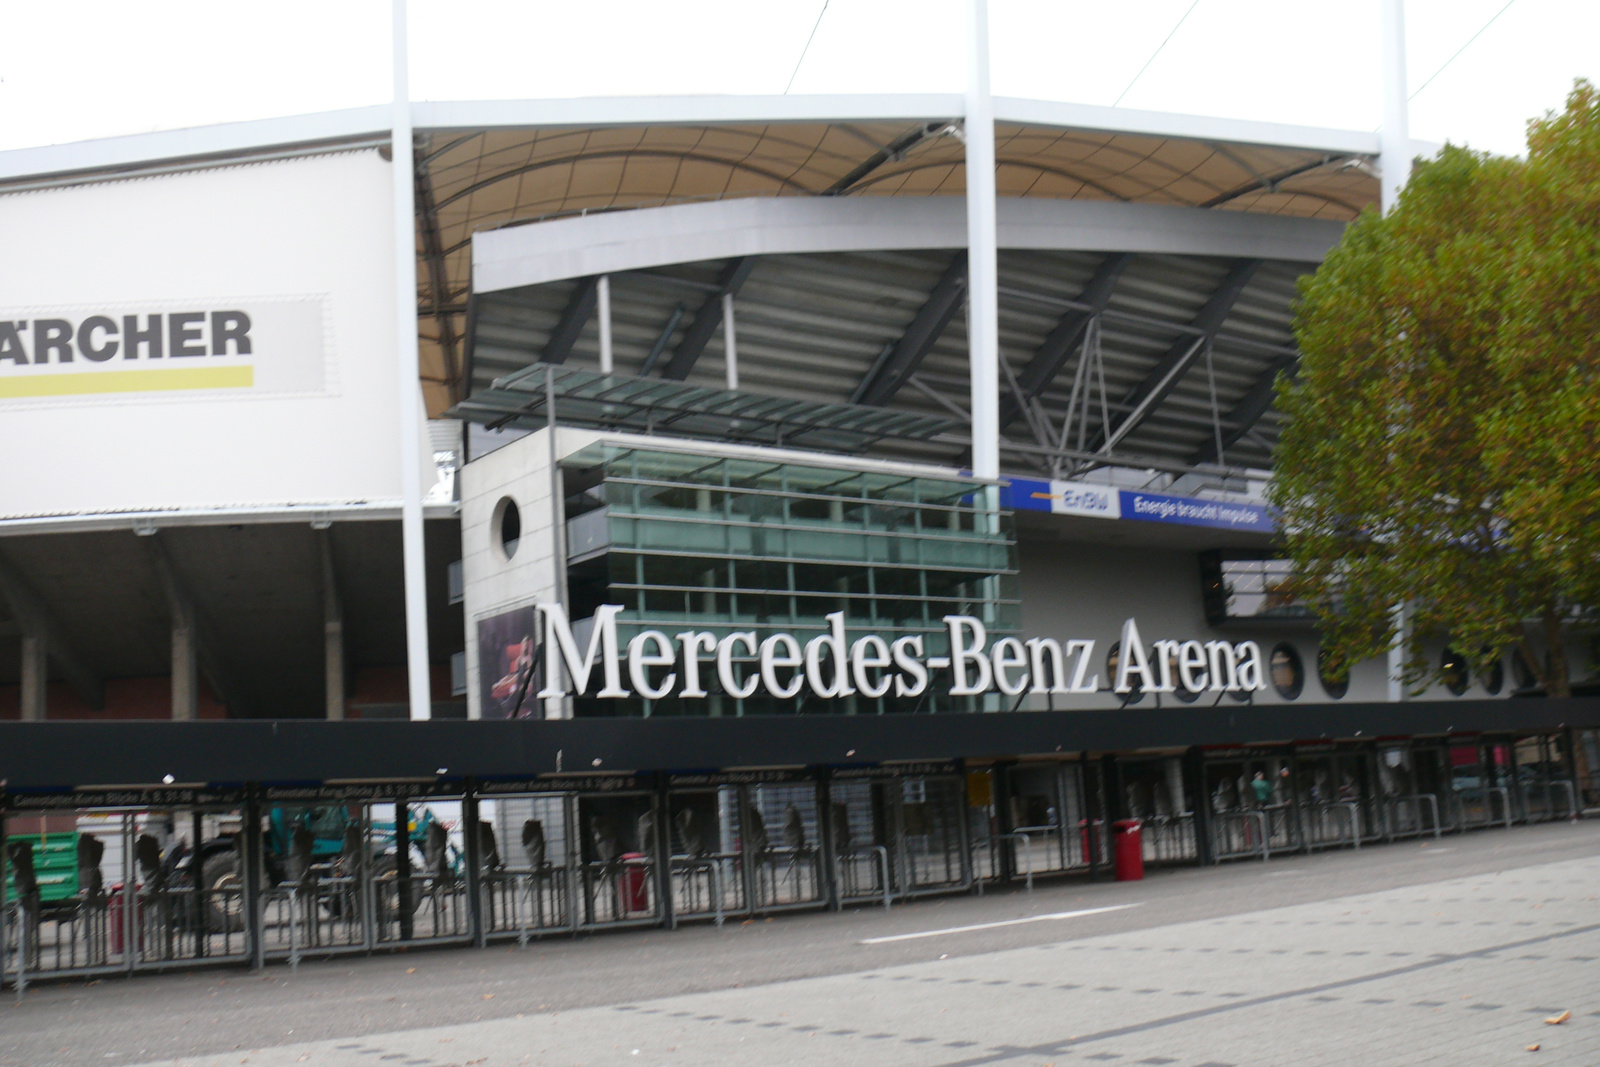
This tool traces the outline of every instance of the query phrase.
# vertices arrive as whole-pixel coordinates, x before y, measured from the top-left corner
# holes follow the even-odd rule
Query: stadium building
[[[9,458],[0,521],[0,720],[6,878],[0,980],[253,961],[417,943],[478,941],[900,898],[1055,872],[1103,871],[1134,821],[1144,862],[1204,863],[1577,815],[1600,800],[1595,698],[1545,699],[1519,661],[1476,677],[1456,649],[1435,648],[1445,681],[1407,694],[1382,660],[1330,675],[1310,616],[1291,598],[1264,494],[1278,430],[1273,383],[1297,368],[1290,323],[1296,290],[1358,213],[1394,193],[1412,150],[1400,124],[1382,135],[990,97],[984,75],[967,95],[419,102],[0,153],[0,436]]]

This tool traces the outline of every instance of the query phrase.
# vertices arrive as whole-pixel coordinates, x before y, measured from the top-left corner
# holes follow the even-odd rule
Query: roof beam
[[[1278,192],[1281,183],[1303,174],[1313,172],[1341,158],[1327,153],[1316,160],[1287,168],[1270,175],[1255,175],[1253,180],[1236,187],[1200,204],[1200,207],[1208,209],[1218,207],[1251,192],[1264,191],[1269,193]]]
[[[438,328],[448,395],[452,403],[460,400],[464,394],[457,333],[454,315],[461,309],[451,309],[448,276],[430,172],[424,155],[418,152],[415,157],[414,176],[415,201],[428,283],[431,311]]]
[[[694,318],[678,344],[662,373],[663,378],[683,381],[693,369],[722,320],[723,297],[729,295],[736,296],[749,276],[755,262],[753,257],[743,256],[727,263],[719,277],[716,290],[708,295],[697,310]]]
[[[1118,406],[1128,413],[1109,436],[1097,435],[1089,451],[1108,453],[1151,414],[1172,391],[1218,331],[1244,289],[1264,261],[1257,259],[1245,259],[1236,262],[1205,304],[1188,325],[1188,329],[1157,362],[1144,379],[1121,399]]]
[[[1080,305],[1065,312],[1018,376],[1018,385],[1026,401],[1041,395],[1056,377],[1081,339],[1091,320],[1105,308],[1116,284],[1132,257],[1131,253],[1114,253],[1105,257],[1076,299]],[[1021,403],[1014,397],[1002,397],[1000,424],[1003,429],[1022,413]]]
[[[1298,371],[1298,356],[1285,356],[1273,361],[1258,377],[1223,419],[1222,447],[1224,452],[1251,432],[1261,417],[1272,405],[1276,396],[1276,383],[1280,374],[1285,374],[1292,379]],[[1215,437],[1208,437],[1191,457],[1190,462],[1195,465],[1221,462]]]
[[[841,195],[848,192],[852,187],[886,163],[901,160],[908,151],[923,141],[935,136],[949,127],[949,123],[932,122],[923,124],[882,147],[822,192],[824,196]]]
[[[21,570],[4,554],[0,554],[0,592],[24,636],[43,640],[49,656],[54,659],[62,674],[92,710],[104,710],[104,680],[88,660],[67,636],[58,618],[27,580]]]
[[[541,353],[540,362],[562,365],[569,356],[581,332],[597,305],[598,276],[593,275],[579,279]]]
[[[930,297],[917,312],[889,353],[863,379],[852,395],[852,402],[875,406],[884,406],[917,370],[960,306],[967,289],[968,257],[964,250],[957,253],[934,287]]]

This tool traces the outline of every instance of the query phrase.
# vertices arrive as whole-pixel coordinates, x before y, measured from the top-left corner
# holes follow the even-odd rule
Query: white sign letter
[[[818,636],[808,641],[805,650],[805,675],[814,693],[819,697],[829,699],[855,694],[855,689],[851,687],[847,672],[847,650],[844,637],[844,612],[838,611],[824,615],[829,624],[829,633]],[[831,655],[834,676],[831,682],[823,678],[822,656],[825,649]]]
[[[1245,641],[1239,643],[1234,650],[1239,662],[1236,679],[1238,688],[1257,690],[1265,690],[1267,686],[1261,650],[1255,641]]]
[[[803,662],[799,644],[791,635],[779,633],[769,636],[760,643],[759,666],[761,681],[771,696],[781,699],[793,698],[799,693],[804,683],[803,673],[796,672],[787,686],[779,685],[775,668],[799,668]],[[779,656],[777,649],[780,644],[784,647],[785,653]]]
[[[1031,659],[1032,694],[1067,694],[1065,662],[1062,648],[1059,642],[1050,638],[1029,638],[1026,643]]]
[[[1130,617],[1124,624],[1122,632],[1118,668],[1113,691],[1124,695],[1130,692],[1129,675],[1135,672],[1139,674],[1143,689],[1154,689],[1155,683],[1135,620]]]
[[[996,641],[991,651],[994,681],[997,688],[1007,696],[1019,696],[1031,683],[1026,669],[1028,658],[1021,641],[1014,637],[1005,637]],[[1007,672],[1017,668],[1024,668],[1020,678],[1013,680]]]
[[[545,685],[538,695],[542,699],[565,697],[568,693],[560,685],[557,658],[558,649],[578,695],[584,695],[597,654],[601,657],[605,686],[596,696],[602,698],[625,698],[631,694],[620,685],[620,666],[617,647],[616,617],[623,609],[621,605],[602,605],[596,609],[588,648],[581,659],[564,607],[554,602],[539,604],[537,609],[545,618]]]
[[[1186,690],[1192,693],[1198,693],[1207,687],[1209,676],[1206,668],[1207,660],[1204,650],[1198,641],[1190,640],[1182,643],[1179,648],[1178,655],[1180,681]]]
[[[1237,673],[1237,661],[1234,647],[1226,641],[1210,641],[1205,647],[1208,654],[1211,679],[1210,690],[1214,692],[1230,691],[1239,688]]]
[[[1153,643],[1152,648],[1157,660],[1156,666],[1161,684],[1155,688],[1156,692],[1174,692],[1173,667],[1177,658],[1178,642],[1169,640],[1161,640]]]
[[[652,687],[649,678],[649,667],[671,666],[675,661],[671,640],[665,633],[657,630],[645,630],[631,639],[628,646],[628,668],[631,681],[641,696],[650,699],[662,699],[670,693],[676,681],[676,672],[667,673],[659,687]],[[656,646],[653,653],[644,650],[647,643]]]
[[[887,693],[892,683],[890,678],[881,675],[878,683],[873,683],[867,671],[887,668],[891,662],[889,645],[878,635],[868,635],[858,639],[852,644],[850,652],[850,666],[856,687],[862,695],[871,698],[879,698]]]
[[[707,631],[685,631],[675,635],[683,647],[683,666],[684,686],[680,693],[682,698],[705,698],[707,693],[700,683],[698,654],[702,650],[709,652],[715,651],[717,642],[714,634]]]
[[[755,655],[757,648],[756,636],[754,632],[735,632],[727,635],[718,643],[716,658],[718,676],[724,691],[736,699],[745,699],[753,695],[760,681],[758,677],[748,677],[744,686],[740,687],[734,672],[733,655],[733,645],[742,643],[748,650],[750,655]]]
[[[990,688],[992,671],[989,660],[983,653],[987,640],[986,629],[980,621],[973,617],[952,615],[942,617],[948,628],[951,654],[952,686],[949,691],[950,696],[968,696],[981,694]],[[976,678],[972,684],[968,684],[968,666],[976,670]],[[965,641],[968,634],[973,638],[970,645]]]
[[[1076,639],[1068,641],[1067,655],[1077,655],[1070,690],[1075,693],[1092,693],[1098,691],[1098,673],[1085,680],[1085,675],[1093,657],[1095,641],[1091,639]]]
[[[918,697],[927,689],[929,678],[927,669],[922,660],[924,653],[924,643],[921,635],[900,637],[892,643],[891,650],[898,673],[894,681],[895,694],[899,697]],[[907,677],[913,680],[907,684]]]

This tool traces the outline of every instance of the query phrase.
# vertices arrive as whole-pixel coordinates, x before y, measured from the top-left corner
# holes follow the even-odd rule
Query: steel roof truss
[[[708,295],[697,310],[694,318],[662,373],[663,378],[681,381],[688,377],[722,320],[723,296],[736,296],[749,276],[755,264],[754,257],[745,256],[729,261],[720,275],[716,291]]]
[[[1105,257],[1079,295],[1074,307],[1064,313],[1018,377],[1016,400],[1002,402],[1000,421],[1002,429],[1018,415],[1026,413],[1027,401],[1040,395],[1050,384],[1065,364],[1070,353],[1084,335],[1092,317],[1103,311],[1111,296],[1116,283],[1133,257],[1128,253],[1115,253]]]
[[[1285,356],[1275,361],[1266,368],[1221,421],[1226,428],[1221,435],[1221,449],[1214,440],[1203,443],[1190,458],[1196,464],[1220,462],[1227,449],[1253,432],[1259,420],[1272,405],[1275,398],[1275,386],[1279,373],[1287,373],[1292,379],[1298,367],[1297,357]]]
[[[541,354],[540,362],[558,365],[564,363],[569,356],[579,336],[596,308],[598,293],[599,276],[588,276],[578,280]]]
[[[939,338],[961,304],[967,286],[967,254],[963,251],[957,253],[935,286],[929,298],[918,311],[890,353],[856,391],[861,403],[871,406],[884,406],[916,371]]]
[[[1108,454],[1153,411],[1171,392],[1224,322],[1242,292],[1264,261],[1257,259],[1238,260],[1189,325],[1199,336],[1180,338],[1151,369],[1140,383],[1124,396],[1122,404],[1132,410],[1111,432],[1095,440],[1089,450]]]

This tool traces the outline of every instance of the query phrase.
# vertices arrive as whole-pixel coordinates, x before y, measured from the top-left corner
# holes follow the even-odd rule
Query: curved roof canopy
[[[742,198],[958,198],[965,192],[960,96],[719,97],[415,103],[419,315],[424,386],[431,415],[464,398],[472,387],[467,347],[472,235],[540,220]],[[1376,135],[997,97],[995,103],[999,196],[1018,201],[1094,201],[1342,223],[1378,200]],[[920,313],[954,315],[953,251],[930,252],[926,242],[899,256],[891,249],[834,257],[819,274],[824,257],[779,257],[755,270],[757,292],[779,293],[790,280],[803,287],[774,300],[768,324],[757,331],[752,310],[747,379],[784,384],[807,377],[758,366],[766,340],[774,360],[802,358],[809,335],[822,347],[802,370],[823,366],[853,345],[866,353],[824,386],[799,388],[816,402],[849,401],[872,374],[881,345],[900,343]],[[1102,297],[1166,338],[1149,340],[1158,355],[1110,371],[1140,383],[1182,336],[1196,336],[1195,318],[1217,292],[1232,292],[1211,360],[1224,422],[1230,402],[1249,414],[1271,390],[1260,384],[1288,364],[1287,307],[1298,266],[1263,257],[1174,257],[1145,254],[1119,272]],[[0,153],[0,191],[388,142],[389,107],[377,107]],[[1099,257],[1066,250],[1010,254],[1023,280],[1002,283],[1002,342],[1012,374],[1041,375],[1034,358],[1073,305],[1091,296],[1096,273],[1120,249],[1102,246]],[[896,377],[891,399],[946,414],[958,403],[956,351],[948,353],[950,392],[939,401],[924,395],[952,341],[940,321],[924,354],[934,353],[925,371]],[[733,260],[694,265],[656,271],[678,282],[641,282],[617,307],[624,318],[643,312],[663,284],[717,286]],[[850,333],[848,301],[877,287],[887,292],[853,341],[830,342],[821,330],[807,335],[796,305]],[[641,333],[639,367],[680,300],[667,297],[658,322],[619,325],[619,347],[630,329]],[[537,357],[557,323],[522,314],[524,360]],[[1178,353],[1181,374],[1144,406],[1152,409],[1191,388],[1196,356]],[[563,301],[561,291],[583,283],[558,281],[524,297],[529,309]],[[1132,432],[1151,423],[1132,385],[1123,397]],[[1204,458],[1207,448],[1187,438],[1153,452]],[[1021,396],[1062,388],[1053,376],[1021,382]],[[1108,346],[1117,334],[1110,313],[1097,319]],[[1253,415],[1237,439],[1263,442]],[[1230,272],[1251,261],[1250,276],[1234,287]],[[1037,421],[1027,410],[1007,408],[1012,423]],[[487,350],[478,371],[504,355]],[[882,384],[862,397],[884,402]]]

